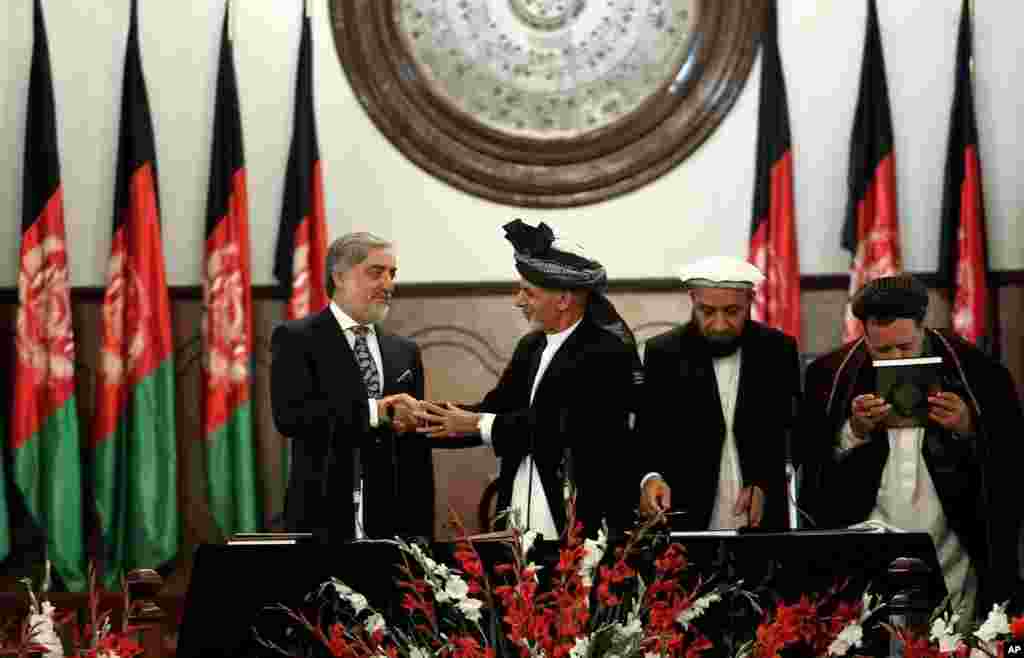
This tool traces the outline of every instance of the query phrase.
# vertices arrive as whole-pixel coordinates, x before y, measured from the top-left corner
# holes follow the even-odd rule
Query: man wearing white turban
[[[786,444],[800,388],[797,345],[793,337],[749,319],[754,286],[765,279],[757,267],[736,258],[711,257],[681,268],[679,275],[694,307],[692,319],[683,326],[650,339],[646,344],[642,399],[637,425],[641,459],[641,512],[647,516],[668,510],[674,498],[683,514],[672,521],[675,530],[732,529],[745,526],[779,529],[786,527]],[[665,454],[682,454],[685,459],[665,460]]]

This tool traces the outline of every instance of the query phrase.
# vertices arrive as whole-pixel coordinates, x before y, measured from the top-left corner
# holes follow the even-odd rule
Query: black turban
[[[634,348],[635,364],[635,378],[643,377],[639,357],[635,352],[636,340],[631,330],[604,294],[607,287],[607,274],[601,263],[553,246],[556,237],[550,227],[542,222],[535,228],[518,219],[503,225],[508,240],[514,246],[516,269],[527,281],[541,288],[560,290],[582,290],[590,292],[587,311],[592,321],[617,336],[627,344]]]
[[[864,285],[852,298],[852,312],[855,317],[863,322],[870,318],[894,318],[913,319],[921,323],[925,317],[929,300],[926,287],[911,275],[903,273],[897,275],[875,279]]]
[[[555,236],[551,228],[541,221],[538,227],[533,227],[517,219],[504,225],[506,237],[515,249],[516,268],[527,281],[542,288],[565,290],[584,290],[603,292],[607,284],[607,277],[604,267],[598,262],[553,246]]]

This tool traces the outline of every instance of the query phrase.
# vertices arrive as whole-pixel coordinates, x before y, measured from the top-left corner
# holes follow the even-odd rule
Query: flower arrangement
[[[684,586],[687,559],[685,548],[650,532],[656,520],[638,527],[623,545],[610,548],[606,530],[587,540],[574,519],[570,500],[567,529],[558,546],[557,562],[546,566],[534,562],[537,534],[510,523],[510,561],[486,570],[474,540],[457,519],[452,520],[458,534],[452,567],[435,559],[422,546],[397,539],[393,543],[402,555],[400,585],[405,622],[387,619],[341,580],[331,578],[311,596],[322,605],[315,623],[303,613],[276,606],[307,631],[326,654],[343,658],[494,658],[499,655],[523,658],[694,658],[723,655],[739,658],[780,658],[784,656],[851,656],[866,648],[868,633],[887,633],[902,643],[905,656],[1003,657],[1006,641],[1024,640],[1024,616],[1009,618],[1003,606],[996,606],[981,625],[969,632],[959,630],[958,619],[943,602],[925,630],[892,626],[881,619],[889,603],[869,593],[850,601],[844,582],[821,594],[807,594],[788,602],[746,590],[742,582],[714,578]],[[708,613],[718,607],[744,605],[757,621],[726,645],[716,640],[718,618]],[[655,555],[648,565],[636,557],[642,553]],[[286,648],[263,641],[285,655],[295,655]]]
[[[127,625],[126,617],[119,632],[111,629],[111,610],[100,610],[100,593],[94,567],[90,564],[87,620],[84,626],[78,624],[74,609],[60,614],[51,602],[36,595],[30,578],[21,579],[29,595],[29,611],[20,621],[8,622],[3,628],[17,627],[17,633],[5,632],[0,635],[0,656],[11,655],[23,658],[30,656],[46,656],[50,658],[129,658],[142,654],[142,648],[134,637],[136,629]],[[123,587],[125,615],[129,607],[128,590]],[[69,651],[65,652],[65,642],[70,646]]]
[[[337,578],[331,578],[308,597],[316,613],[274,605],[308,641],[300,650],[260,636],[260,642],[284,655],[326,655],[344,658],[657,658],[708,658],[721,655],[737,658],[770,658],[854,656],[867,649],[869,635],[883,633],[898,641],[906,658],[1008,658],[1010,642],[1024,643],[1024,616],[1009,615],[1006,604],[995,605],[981,624],[965,624],[945,600],[922,628],[896,627],[881,619],[889,603],[869,593],[850,601],[844,582],[821,594],[805,594],[792,601],[776,600],[770,591],[750,592],[740,580],[716,577],[705,580],[688,578],[686,548],[651,531],[657,520],[639,526],[622,546],[610,546],[606,530],[587,540],[573,517],[570,502],[568,529],[558,545],[557,561],[538,565],[537,534],[513,523],[507,538],[511,560],[486,569],[477,544],[456,518],[457,540],[451,566],[434,558],[423,546],[396,538],[392,543],[400,552],[401,619],[389,619],[362,595]],[[95,573],[91,568],[87,620],[80,628],[72,611],[60,615],[49,601],[38,600],[28,581],[29,614],[0,622],[0,655],[43,655],[76,658],[129,658],[143,653],[129,625],[112,631],[110,610],[102,611]],[[754,621],[740,629],[736,638],[722,636],[722,613],[743,606]]]

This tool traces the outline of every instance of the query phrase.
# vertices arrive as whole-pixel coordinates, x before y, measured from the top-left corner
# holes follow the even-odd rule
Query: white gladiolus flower
[[[409,658],[430,658],[431,654],[429,651],[417,646],[411,646],[409,649]]]
[[[570,651],[570,658],[586,658],[589,650],[589,637],[578,637],[573,647]]]
[[[959,619],[959,615],[955,614],[948,618],[940,617],[935,619],[930,630],[930,640],[939,642],[940,651],[946,653],[955,651],[957,647],[962,641],[962,635],[955,632],[955,627]]]
[[[447,579],[444,591],[448,599],[455,601],[461,601],[467,597],[469,592],[469,586],[460,576],[452,576]]]
[[[464,598],[458,602],[458,608],[468,620],[475,622],[480,621],[481,617],[480,609],[483,603],[481,600],[472,598]]]
[[[633,636],[641,635],[643,632],[642,621],[638,618],[634,618],[624,625],[620,624],[616,624],[618,634],[625,639]]]
[[[998,604],[994,604],[993,607],[985,621],[977,631],[973,634],[985,643],[990,642],[995,639],[998,635],[1007,634],[1010,632],[1008,619],[1004,607]]]
[[[530,553],[530,549],[533,548],[533,542],[537,541],[537,536],[539,533],[535,530],[528,530],[519,536],[519,545],[523,550],[523,557],[526,557]]]
[[[366,619],[364,625],[367,631],[372,635],[378,630],[385,630],[386,628],[385,620],[381,614],[375,613]]]
[[[346,599],[353,608],[356,614],[359,613],[368,607],[368,600],[361,594],[354,592]]]
[[[675,621],[682,626],[684,630],[688,630],[691,621],[699,617],[714,603],[721,600],[721,596],[718,592],[712,591],[693,602],[690,607],[680,612]]]
[[[368,607],[368,601],[364,596],[338,580],[332,580],[332,583],[339,598],[347,603],[353,608],[355,613],[359,613]]]
[[[588,539],[584,541],[585,552],[580,564],[580,575],[584,585],[588,587],[592,585],[593,575],[605,552],[607,545],[607,536],[603,528],[598,533],[597,540],[592,540]]]
[[[828,649],[828,654],[834,656],[845,656],[848,651],[851,647],[859,647],[862,645],[863,633],[863,629],[859,624],[851,623],[845,627],[831,644]]]
[[[32,629],[31,642],[42,646],[46,648],[45,656],[59,658],[64,656],[62,643],[56,632],[54,624],[54,605],[49,601],[42,601],[41,606],[41,612],[37,614],[30,614],[29,624]]]

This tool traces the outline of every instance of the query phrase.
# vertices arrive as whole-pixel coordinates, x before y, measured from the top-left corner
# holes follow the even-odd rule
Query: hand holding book
[[[865,394],[853,398],[852,405],[850,423],[853,432],[859,439],[866,439],[877,427],[884,426],[893,406],[883,399],[873,394]]]
[[[960,436],[969,436],[974,433],[973,422],[968,406],[958,394],[948,391],[940,391],[928,396],[929,414],[929,419],[946,429]]]

